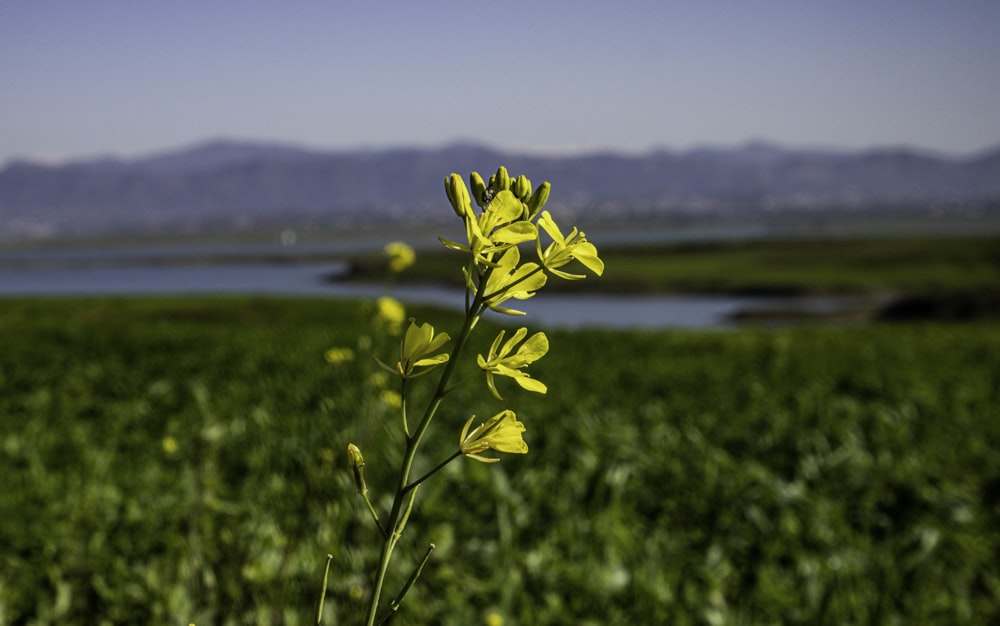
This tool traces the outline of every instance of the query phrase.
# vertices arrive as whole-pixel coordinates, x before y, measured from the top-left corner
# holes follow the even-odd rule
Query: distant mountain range
[[[185,149],[128,160],[103,158],[49,166],[16,160],[0,170],[0,239],[149,231],[161,232],[280,227],[306,223],[333,226],[377,219],[403,222],[450,219],[442,183],[449,172],[488,174],[504,163],[515,174],[524,172],[536,183],[547,180],[553,184],[553,202],[596,219],[758,211],[967,210],[996,210],[1000,203],[1000,148],[969,158],[951,158],[906,148],[848,152],[789,149],[759,141],[731,149],[660,150],[638,155],[600,152],[571,156],[546,156],[500,151],[483,145],[459,144],[433,149],[318,151],[274,144],[214,140]]]

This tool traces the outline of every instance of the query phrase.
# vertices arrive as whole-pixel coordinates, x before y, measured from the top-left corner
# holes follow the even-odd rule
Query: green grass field
[[[1000,327],[978,322],[964,325],[924,324],[706,332],[548,332],[553,349],[531,372],[550,386],[544,398],[503,387],[524,423],[531,452],[488,466],[460,459],[423,489],[388,587],[396,589],[429,541],[438,547],[394,624],[485,624],[487,615],[501,615],[505,624],[984,624],[1000,620]],[[400,445],[395,413],[384,403],[370,362],[330,365],[322,357],[329,346],[354,346],[367,327],[366,311],[349,302],[236,298],[180,299],[0,300],[0,624],[312,624],[327,552],[333,555],[325,624],[359,622],[378,540],[347,472],[345,449],[350,440],[364,448],[375,505],[385,507]],[[491,415],[502,407],[477,376],[462,386],[433,425],[425,467],[452,452],[467,415]],[[452,331],[457,318],[426,308],[410,312]],[[468,372],[487,338],[466,354]],[[391,357],[391,341],[375,347]]]

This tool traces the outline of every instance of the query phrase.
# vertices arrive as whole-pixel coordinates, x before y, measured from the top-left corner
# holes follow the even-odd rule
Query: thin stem
[[[406,388],[407,384],[407,378],[403,377],[401,379],[401,389],[400,393],[401,401],[401,409],[402,423],[405,436],[409,438],[410,434],[407,419],[407,392]]]
[[[421,477],[412,482],[404,488],[404,493],[418,486],[435,473],[457,458],[462,454],[461,450],[458,450]]]
[[[333,556],[332,554],[327,554],[327,559],[322,584],[322,591],[318,607],[316,624],[318,625],[322,623],[324,604],[328,586],[328,579],[330,567]]]
[[[380,558],[379,568],[373,593],[372,603],[369,608],[367,626],[374,626],[378,606],[378,602],[385,579],[392,553],[401,536],[412,510],[417,490],[412,490],[407,505],[401,516],[394,525],[392,532],[385,537]],[[402,494],[397,493],[397,502],[402,498]]]
[[[382,525],[380,521],[376,511],[367,494],[368,493],[361,493],[362,496],[369,510],[371,515],[379,530],[384,539],[387,534],[385,529]]]
[[[465,311],[467,316],[471,314],[471,305],[470,300],[471,290],[466,287],[465,294]],[[474,258],[470,258],[467,270],[471,278],[472,272],[476,270]]]
[[[389,604],[389,610],[378,623],[380,625],[388,623],[398,610],[406,594],[416,581],[429,559],[432,552],[435,548],[435,544],[431,543],[421,561],[411,574],[398,595]]]
[[[376,576],[374,588],[366,624],[369,626],[374,626],[378,603],[392,551],[394,547],[395,543],[390,536],[387,536],[383,542],[382,550],[380,555],[379,568]]]

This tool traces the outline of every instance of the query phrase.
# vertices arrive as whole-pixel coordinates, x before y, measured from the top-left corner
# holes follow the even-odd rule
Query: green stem
[[[325,598],[328,586],[328,579],[330,567],[333,556],[332,554],[327,554],[327,559],[322,584],[322,591],[318,607],[316,624],[318,625],[322,623],[323,613]]]
[[[414,570],[395,599],[390,602],[389,610],[379,622],[380,626],[389,622],[396,613],[401,605],[402,601],[409,590],[416,581],[430,557],[431,553],[436,548],[435,544],[431,543],[428,548],[422,560]]]
[[[407,392],[406,388],[407,384],[407,378],[403,377],[401,380],[401,389],[400,393],[401,401],[401,408],[402,422],[405,436],[409,438],[410,434],[407,419]]]
[[[404,493],[418,486],[425,481],[431,476],[455,459],[462,455],[462,453],[460,449],[425,474],[412,482],[404,488]]]
[[[404,456],[401,466],[394,501],[385,528],[393,530],[384,539],[372,592],[366,625],[374,626],[381,594],[392,553],[402,529],[398,526],[407,492],[411,492],[414,488],[409,485],[409,477],[420,442],[441,403],[449,390],[448,383],[454,371],[460,355],[482,312],[483,298],[477,294],[468,309],[454,348],[438,382],[436,389],[421,419],[412,435],[407,436]],[[412,506],[413,491],[408,508]]]
[[[390,528],[394,529],[384,539],[378,574],[376,578],[376,585],[373,591],[372,605],[369,607],[368,626],[374,626],[378,605],[378,601],[385,579],[392,553],[401,536],[413,507],[416,494],[415,489],[411,493],[406,507],[396,523]],[[397,501],[401,498],[401,494],[397,494]]]
[[[385,528],[381,524],[379,518],[376,511],[367,494],[368,493],[362,493],[362,496],[369,510],[371,515],[379,530],[384,539],[387,534]]]

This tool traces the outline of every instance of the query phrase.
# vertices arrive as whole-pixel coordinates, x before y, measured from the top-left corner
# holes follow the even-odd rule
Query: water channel
[[[344,273],[348,267],[342,262],[247,262],[245,248],[234,249],[232,255],[241,254],[241,262],[220,260],[218,249],[213,249],[214,262],[186,261],[196,257],[191,250],[168,252],[150,258],[148,249],[140,256],[123,250],[115,253],[70,253],[63,251],[20,253],[0,253],[0,297],[39,296],[222,295],[258,295],[344,298],[373,298],[387,294],[409,303],[429,304],[459,309],[464,301],[461,290],[429,286],[394,286],[388,292],[385,286],[332,281],[329,277]],[[781,323],[782,315],[759,315],[754,313],[776,311],[836,318],[838,314],[871,307],[873,303],[849,298],[807,298],[803,299],[682,295],[633,296],[613,295],[569,295],[542,292],[533,298],[508,304],[529,314],[531,323],[556,328],[602,327],[611,328],[680,328],[701,329],[734,327],[751,319],[758,323]],[[501,321],[506,319],[518,323],[521,319],[498,316]]]

